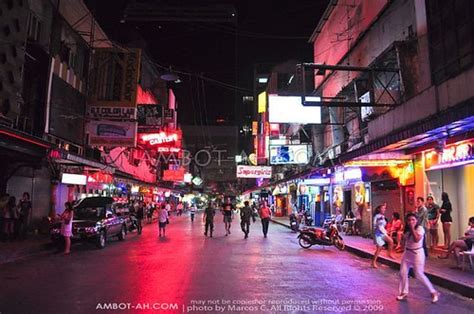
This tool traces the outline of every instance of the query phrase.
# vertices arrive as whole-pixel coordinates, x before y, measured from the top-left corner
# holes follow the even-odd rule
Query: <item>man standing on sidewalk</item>
[[[245,235],[245,237],[243,238],[247,239],[248,238],[250,223],[251,218],[253,213],[251,208],[249,207],[249,203],[250,202],[246,201],[244,203],[245,206],[241,209],[240,213],[241,221],[241,228]]]
[[[260,209],[260,212],[259,212],[262,224],[263,233],[265,238],[267,238],[268,229],[271,215],[271,212],[267,205],[266,201],[263,201],[263,203]]]
[[[424,204],[424,202],[425,202],[423,197],[417,197],[416,202],[416,212],[415,212],[419,225],[423,227],[426,235],[428,234],[427,229],[427,217],[428,213],[427,209]],[[423,245],[424,253],[426,257],[428,256],[428,252],[426,244],[426,237],[427,236],[423,237]]]

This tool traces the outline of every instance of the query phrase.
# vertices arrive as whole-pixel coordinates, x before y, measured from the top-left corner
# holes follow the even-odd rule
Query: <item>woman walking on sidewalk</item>
[[[165,205],[163,204],[159,212],[158,222],[159,224],[159,237],[165,237],[166,235],[166,226],[169,222],[168,210],[167,210]]]
[[[64,254],[70,254],[71,241],[72,231],[72,223],[74,214],[72,204],[71,202],[66,202],[65,205],[65,209],[63,213],[61,215],[61,223],[62,221],[61,230],[61,234],[64,238],[65,242],[65,245]]]
[[[416,214],[410,213],[406,216],[405,239],[405,249],[401,263],[399,277],[399,294],[396,299],[400,301],[405,299],[408,297],[409,287],[409,279],[408,277],[410,268],[412,268],[415,274],[415,278],[419,279],[428,289],[430,291],[432,298],[432,303],[436,303],[439,298],[439,292],[435,290],[431,283],[424,273],[425,259],[425,255],[423,249],[423,240],[425,233],[424,228],[418,224]]]
[[[393,240],[388,234],[387,230],[385,228],[387,222],[384,214],[386,210],[386,203],[377,207],[375,211],[376,215],[375,215],[373,224],[375,229],[374,238],[375,240],[376,248],[373,259],[371,264],[373,268],[378,268],[377,261],[379,255],[385,244],[388,244],[388,257],[393,258],[392,254]]]

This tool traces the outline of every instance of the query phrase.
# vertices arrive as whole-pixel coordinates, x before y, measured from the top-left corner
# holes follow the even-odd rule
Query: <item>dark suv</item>
[[[120,240],[124,240],[126,233],[126,218],[116,213],[113,204],[113,198],[109,197],[88,197],[78,201],[74,206],[74,214],[72,228],[73,235],[72,240],[94,240],[98,248],[104,248],[108,239],[116,236]],[[52,240],[56,242],[61,239],[60,229],[61,231],[61,223],[55,223],[51,229]]]

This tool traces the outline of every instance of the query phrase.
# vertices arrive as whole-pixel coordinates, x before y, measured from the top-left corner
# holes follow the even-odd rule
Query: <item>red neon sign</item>
[[[140,136],[141,142],[152,146],[157,145],[167,144],[167,145],[176,143],[178,142],[180,137],[178,133],[179,132],[167,132],[161,131],[163,132],[155,133],[143,134]]]

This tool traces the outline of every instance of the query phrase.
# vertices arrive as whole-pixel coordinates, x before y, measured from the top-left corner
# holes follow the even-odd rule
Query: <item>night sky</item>
[[[185,1],[154,1],[160,4],[177,5],[197,5],[230,4],[235,6],[237,17],[236,23],[168,22],[132,22],[120,23],[125,8],[130,0],[86,0],[86,2],[109,37],[120,43],[138,42],[157,63],[166,67],[170,66],[179,71],[198,75],[180,75],[181,84],[174,84],[180,106],[179,117],[180,124],[199,124],[204,123],[215,124],[217,118],[224,118],[228,124],[240,124],[243,114],[247,114],[242,106],[242,96],[253,94],[253,69],[255,64],[265,63],[276,64],[292,58],[307,62],[312,62],[312,46],[307,41],[328,4],[328,0],[283,0],[273,1],[269,0]],[[202,111],[203,115],[195,115],[196,111]],[[202,80],[199,75],[209,79]],[[212,82],[211,79],[224,83]]]

